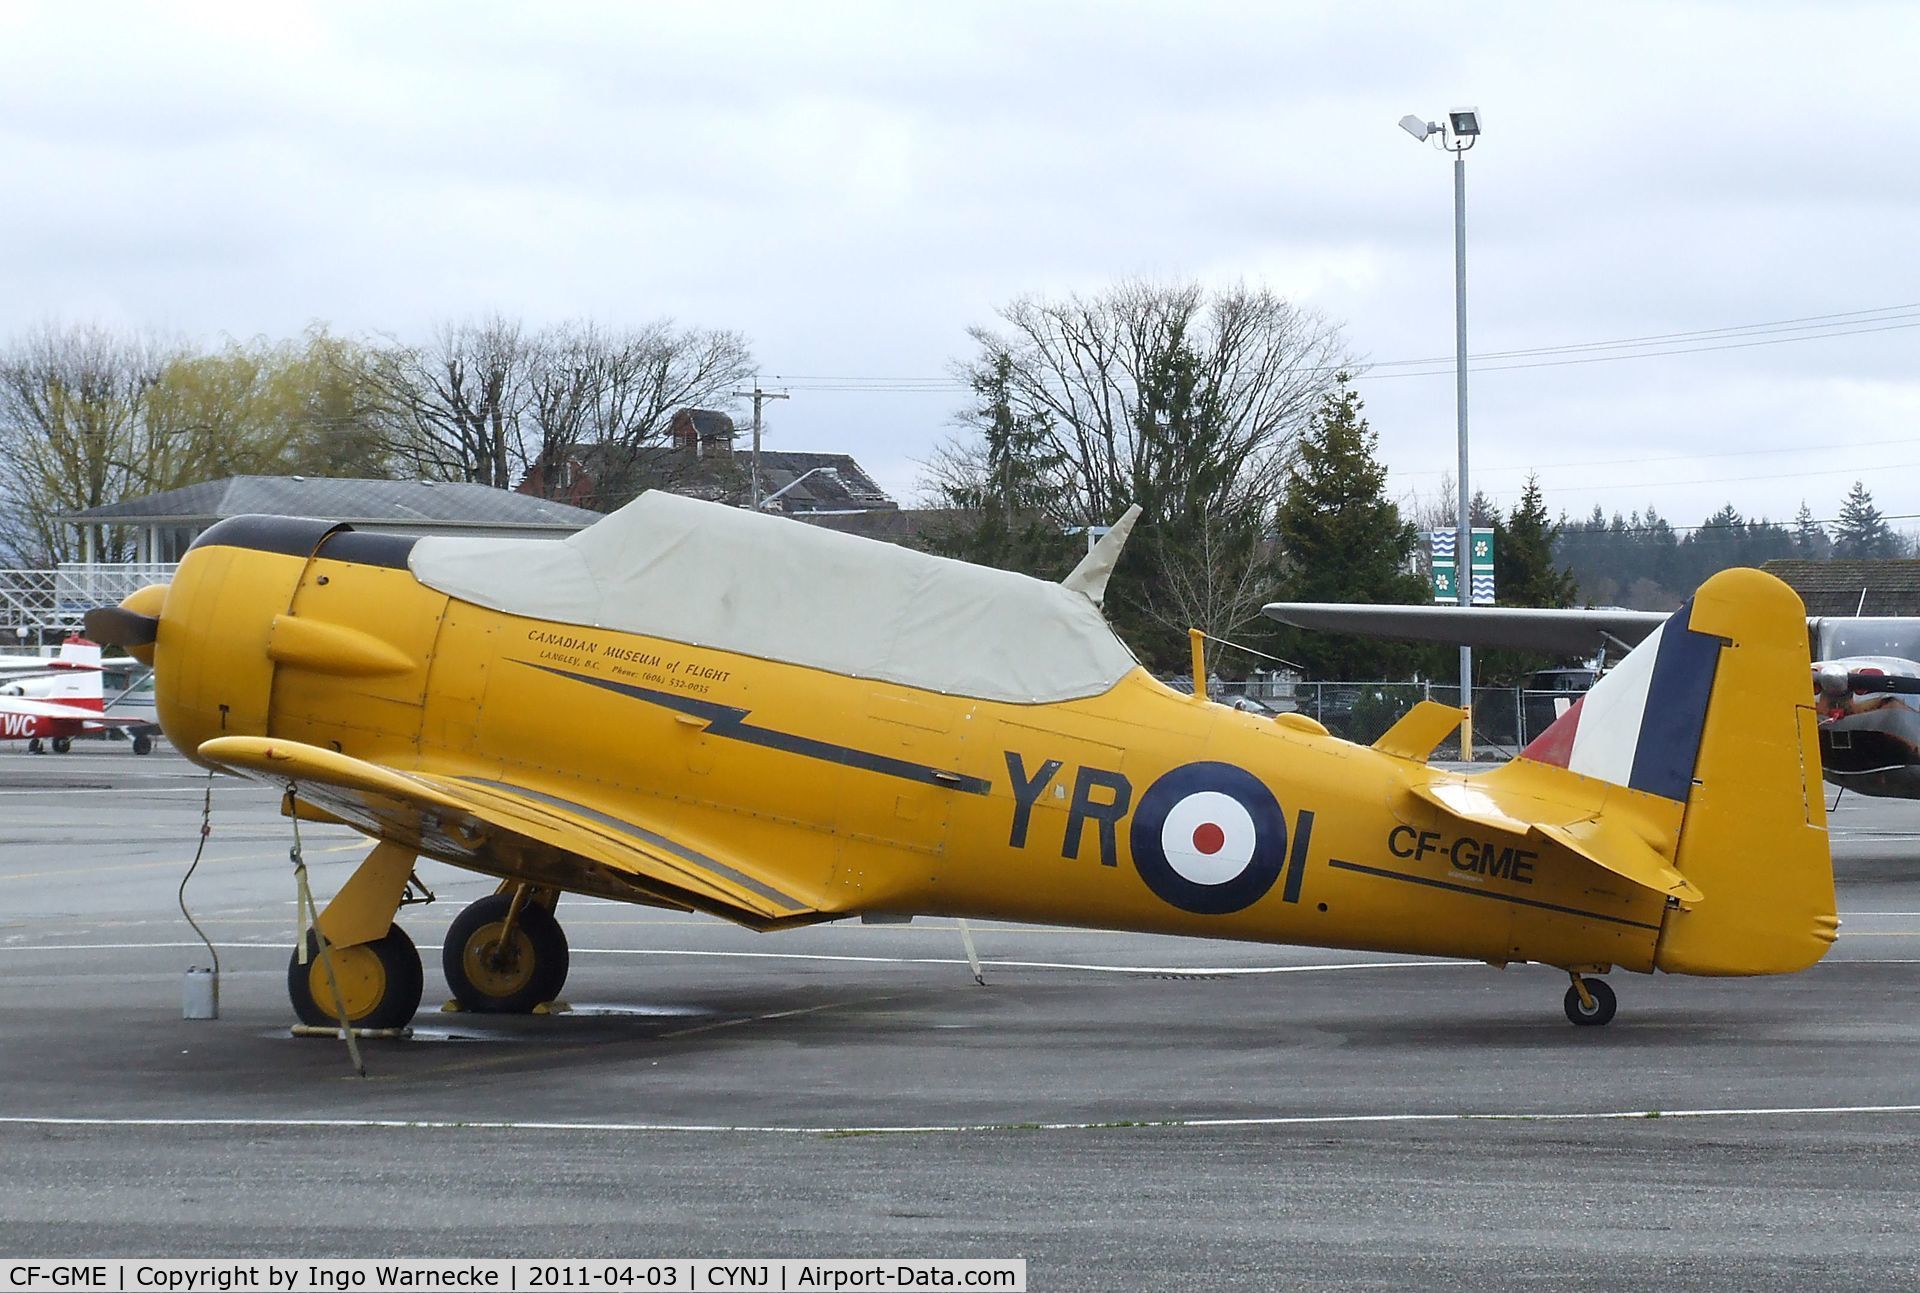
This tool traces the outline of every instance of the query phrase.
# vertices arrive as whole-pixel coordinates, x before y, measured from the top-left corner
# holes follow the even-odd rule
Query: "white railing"
[[[54,569],[0,569],[0,625],[15,629],[77,629],[86,609],[117,604],[136,589],[151,584],[169,582],[178,566],[174,563],[62,563]]]

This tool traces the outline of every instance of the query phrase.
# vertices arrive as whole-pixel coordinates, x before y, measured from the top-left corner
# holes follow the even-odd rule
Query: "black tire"
[[[1598,979],[1588,978],[1584,983],[1593,1001],[1593,1007],[1590,1011],[1584,1006],[1577,988],[1569,985],[1564,1001],[1566,1015],[1570,1022],[1579,1026],[1601,1026],[1606,1024],[1614,1017],[1617,1007],[1616,995],[1609,985]]]
[[[53,738],[51,743],[54,752],[60,754],[66,754],[70,752],[72,747],[72,737],[61,736]]]
[[[27,753],[35,755],[44,753],[44,747],[41,738],[37,737],[29,738]]]
[[[536,902],[525,902],[515,919],[509,959],[490,968],[486,961],[498,943],[498,931],[511,905],[511,894],[500,893],[481,898],[464,909],[450,925],[443,947],[443,969],[454,998],[467,1010],[484,1013],[523,1014],[558,997],[569,973],[570,955],[564,931],[551,911]]]
[[[382,938],[368,944],[329,949],[354,1028],[391,1029],[405,1027],[417,1012],[423,992],[423,968],[416,946],[402,928],[394,924]],[[297,952],[290,957],[288,973],[289,995],[300,1023],[317,1027],[338,1027],[336,1004],[320,954],[318,933],[308,931],[308,964],[302,965]]]
[[[153,748],[153,741],[151,735],[143,732],[134,734],[132,741],[133,754],[142,756],[150,754]]]

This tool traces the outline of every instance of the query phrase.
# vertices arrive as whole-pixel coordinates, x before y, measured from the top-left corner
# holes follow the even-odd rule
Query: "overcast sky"
[[[1535,468],[1556,510],[1645,508],[1691,524],[1729,500],[1747,514],[1832,516],[1857,475],[1888,514],[1920,514],[1920,4],[1024,4],[104,5],[68,3],[0,8],[0,333],[55,319],[159,328],[199,339],[293,334],[316,320],[348,333],[422,334],[437,320],[496,310],[537,323],[587,315],[612,325],[671,318],[746,333],[768,382],[790,381],[795,398],[772,407],[772,447],[850,451],[903,500],[965,397],[957,390],[830,390],[880,379],[943,379],[970,348],[965,332],[1015,295],[1094,291],[1128,276],[1265,284],[1342,322],[1351,350],[1374,365],[1362,389],[1397,491],[1433,493],[1455,457],[1453,378],[1445,361],[1406,377],[1392,362],[1453,353],[1452,178],[1448,157],[1398,130],[1399,117],[1477,104],[1487,131],[1468,159],[1470,344],[1476,355],[1836,316],[1816,339],[1483,373],[1472,379],[1473,482],[1506,502]],[[1806,337],[1804,329],[1662,342],[1673,349]],[[1486,362],[1488,367],[1619,354],[1593,350]]]

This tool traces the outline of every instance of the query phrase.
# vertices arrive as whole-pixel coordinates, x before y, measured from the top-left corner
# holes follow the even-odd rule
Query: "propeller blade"
[[[1848,688],[1855,694],[1895,694],[1920,695],[1920,677],[1893,675],[1879,672],[1865,673],[1856,671],[1848,675]]]
[[[130,647],[152,644],[156,640],[159,617],[140,614],[118,606],[94,608],[84,614],[85,633],[90,639],[103,645]]]

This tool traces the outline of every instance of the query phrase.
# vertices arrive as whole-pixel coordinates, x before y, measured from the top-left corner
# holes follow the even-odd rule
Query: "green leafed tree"
[[[1285,495],[1276,515],[1282,569],[1278,600],[1396,604],[1420,603],[1429,595],[1425,583],[1411,568],[1416,531],[1386,494],[1386,468],[1377,458],[1377,437],[1362,415],[1363,401],[1342,373],[1334,389],[1324,396],[1298,443],[1285,480]],[[1406,645],[1352,636],[1290,632],[1279,635],[1280,654],[1302,663],[1320,678],[1365,679],[1400,676],[1421,656]]]

